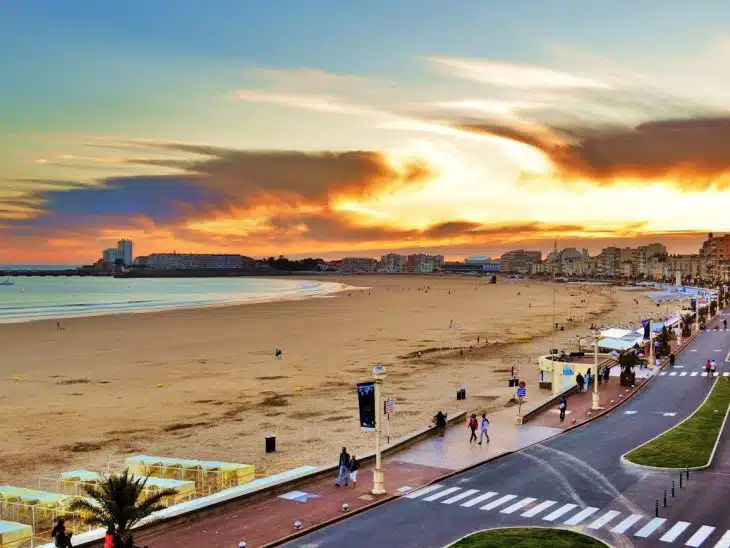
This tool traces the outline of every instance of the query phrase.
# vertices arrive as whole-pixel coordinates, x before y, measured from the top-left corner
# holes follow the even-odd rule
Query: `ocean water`
[[[174,309],[249,303],[327,295],[343,288],[343,284],[310,280],[299,280],[275,278],[193,278],[171,279],[117,279],[110,277],[13,277],[13,286],[0,286],[0,323],[7,323],[124,313],[135,313]]]

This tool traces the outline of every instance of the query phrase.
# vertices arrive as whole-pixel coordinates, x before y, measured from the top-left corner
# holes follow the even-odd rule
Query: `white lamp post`
[[[648,367],[652,369],[655,367],[654,348],[654,341],[653,330],[651,326],[652,321],[649,317],[649,336],[650,334],[649,343],[649,352]]]
[[[384,486],[384,473],[382,469],[381,456],[381,425],[383,413],[382,388],[383,382],[386,376],[386,368],[381,364],[377,364],[373,369],[373,373],[375,388],[375,410],[376,426],[375,430],[376,440],[375,444],[376,464],[373,474],[373,484],[372,495],[382,495],[386,493]]]
[[[595,330],[594,333],[595,344],[594,349],[594,377],[593,381],[594,387],[594,391],[592,395],[592,410],[600,410],[600,397],[598,391],[598,383],[597,381],[599,373],[598,368],[598,354],[600,334],[599,330]]]

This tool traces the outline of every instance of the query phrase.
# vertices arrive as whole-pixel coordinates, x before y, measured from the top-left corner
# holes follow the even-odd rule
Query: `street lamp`
[[[652,321],[651,316],[648,321],[649,323],[649,355],[648,364],[647,364],[650,369],[654,368],[656,364],[654,356],[654,341],[653,330],[651,325]]]
[[[382,495],[386,493],[384,486],[384,473],[382,469],[381,456],[381,425],[383,412],[382,389],[383,381],[386,376],[386,368],[381,364],[377,364],[373,369],[373,373],[375,389],[375,410],[376,420],[375,429],[376,441],[375,445],[376,465],[373,471],[373,484],[372,495]]]
[[[594,352],[594,380],[593,378],[594,391],[592,397],[592,410],[600,410],[600,397],[598,391],[598,383],[597,381],[599,373],[598,368],[598,351],[599,347],[600,333],[598,330],[594,330],[594,337],[595,341]]]

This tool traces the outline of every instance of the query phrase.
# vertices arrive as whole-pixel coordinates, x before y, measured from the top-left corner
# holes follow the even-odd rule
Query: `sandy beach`
[[[515,362],[533,397],[538,397],[536,358],[551,347],[553,285],[546,283],[501,281],[489,286],[485,279],[406,275],[331,277],[325,279],[366,288],[308,300],[63,320],[64,331],[57,332],[55,321],[0,325],[0,405],[4,434],[0,442],[0,483],[36,487],[38,475],[77,469],[106,469],[107,459],[136,453],[252,463],[260,467],[332,464],[343,444],[358,454],[372,450],[373,437],[359,430],[355,383],[370,380],[373,365],[380,361],[389,369],[384,393],[396,400],[396,413],[390,423],[395,438],[428,424],[436,410],[487,409],[503,406],[508,396],[505,387],[511,365]],[[594,322],[603,325],[661,313],[641,292],[558,284],[557,289],[557,320],[565,329],[557,332],[556,347],[575,350],[575,336]],[[277,435],[277,453],[267,456],[264,451],[264,435]],[[455,401],[455,390],[463,384],[469,394],[466,403]],[[282,360],[273,359],[274,347],[283,350]]]

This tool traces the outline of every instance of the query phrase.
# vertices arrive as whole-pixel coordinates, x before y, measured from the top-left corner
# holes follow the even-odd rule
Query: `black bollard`
[[[683,488],[683,475],[680,471],[679,481],[679,485],[680,489]]]
[[[665,489],[664,492],[663,503],[663,507],[666,508],[667,506],[667,489]]]
[[[657,499],[655,503],[655,517],[659,517],[659,500]]]
[[[673,479],[672,482],[671,497],[674,498],[675,496],[675,482]]]
[[[689,469],[687,466],[686,471],[686,478],[688,481],[690,474]]]

